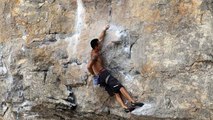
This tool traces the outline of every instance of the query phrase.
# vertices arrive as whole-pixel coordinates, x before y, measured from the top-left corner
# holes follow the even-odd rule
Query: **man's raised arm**
[[[101,33],[99,37],[99,41],[103,42],[101,41],[103,41],[106,34],[106,30],[108,30],[110,26],[108,24]]]

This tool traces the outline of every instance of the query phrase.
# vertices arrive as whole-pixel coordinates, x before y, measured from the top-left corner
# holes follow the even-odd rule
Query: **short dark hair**
[[[96,46],[98,46],[98,41],[100,41],[96,38],[92,40],[91,40],[90,44],[93,49],[95,49]]]

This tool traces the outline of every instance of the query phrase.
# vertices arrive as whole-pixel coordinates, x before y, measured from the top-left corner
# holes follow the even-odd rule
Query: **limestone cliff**
[[[28,120],[91,119],[181,119],[208,120],[213,119],[213,20],[213,0],[0,0],[0,7],[0,95],[0,119],[7,120]],[[133,115],[124,113],[120,106],[101,88],[88,84],[89,78],[86,66],[90,57],[90,53],[91,49],[89,44],[91,39],[96,38],[107,24],[111,26],[107,33],[103,50],[103,55],[105,59],[106,68],[110,69],[113,75],[118,78],[134,98],[145,103],[144,107],[135,111]],[[119,44],[110,44],[112,41],[119,41]]]

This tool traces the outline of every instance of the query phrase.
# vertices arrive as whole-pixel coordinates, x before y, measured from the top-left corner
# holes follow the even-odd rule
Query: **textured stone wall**
[[[8,120],[23,119],[57,119],[76,119],[80,118],[85,119],[95,117],[99,119],[155,119],[159,118],[168,119],[183,119],[209,120],[213,119],[213,19],[213,0],[81,0],[1,0],[0,3],[0,75],[0,119]],[[113,75],[120,80],[134,98],[144,102],[146,106],[133,112],[135,116],[124,113],[120,106],[115,101],[113,97],[109,97],[103,89],[88,83],[90,80],[86,66],[90,57],[90,53],[91,49],[89,44],[91,39],[96,38],[107,24],[111,26],[107,33],[102,53],[105,59],[105,64],[106,68],[110,69]],[[110,44],[112,41],[119,41],[119,44]]]

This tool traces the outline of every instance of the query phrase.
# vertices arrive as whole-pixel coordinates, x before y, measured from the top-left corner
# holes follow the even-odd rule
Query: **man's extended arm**
[[[99,41],[103,41],[106,33],[106,29],[107,31],[109,29],[109,25],[107,25],[103,31],[101,33],[99,37]]]

